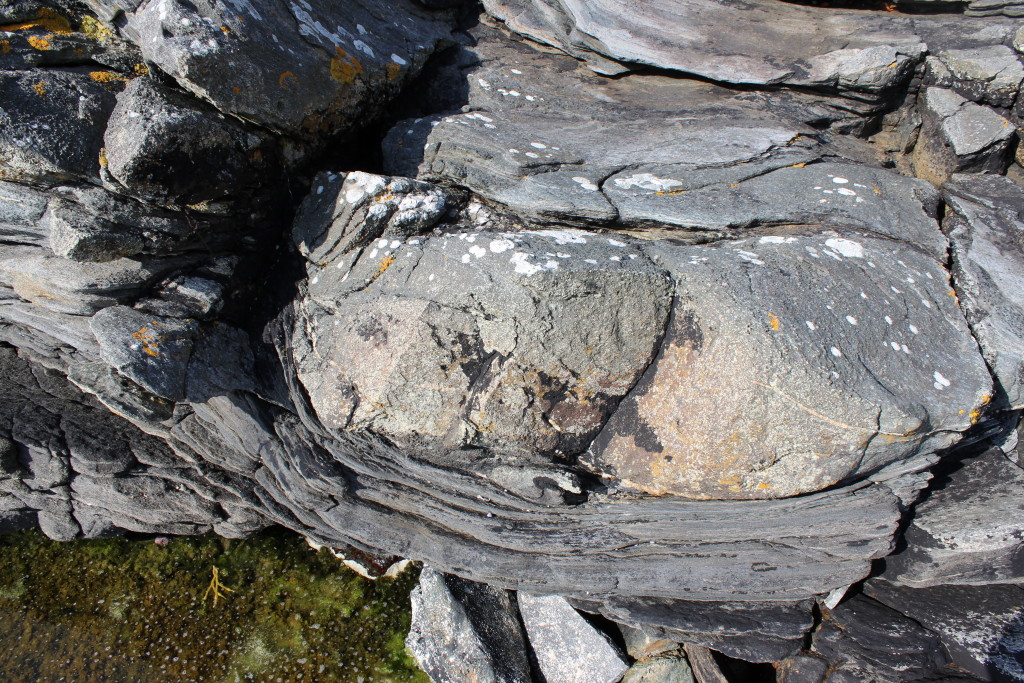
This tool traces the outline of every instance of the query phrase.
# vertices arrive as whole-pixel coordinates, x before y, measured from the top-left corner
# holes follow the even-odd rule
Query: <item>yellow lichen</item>
[[[40,51],[46,51],[51,49],[51,44],[47,38],[38,36],[29,36],[27,39],[30,45],[34,48]]]
[[[106,26],[94,17],[90,16],[85,16],[82,20],[80,26],[80,30],[88,37],[99,42],[108,42],[113,36],[111,29]]]
[[[777,316],[772,313],[768,313],[768,317],[770,326],[773,331],[778,331],[780,328],[780,320]]]
[[[685,194],[686,190],[675,189],[677,190],[660,190],[655,192],[656,195],[663,196],[672,196]]]
[[[99,163],[102,168],[106,168],[108,164],[108,161],[105,147],[100,149],[100,150],[98,159]]]
[[[127,81],[128,79],[116,73],[108,71],[93,71],[88,74],[95,82],[107,84],[120,81]]]
[[[45,81],[41,81],[32,86],[35,91],[40,97],[44,97],[46,93],[46,88],[45,90],[46,83]]]

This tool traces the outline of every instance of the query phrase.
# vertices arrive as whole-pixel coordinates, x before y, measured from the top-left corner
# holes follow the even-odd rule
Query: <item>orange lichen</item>
[[[777,316],[772,313],[768,313],[768,317],[770,326],[773,331],[778,331],[780,328],[780,320]]]
[[[102,168],[106,168],[108,164],[108,161],[105,147],[100,149],[98,159],[99,163]]]
[[[41,51],[46,51],[51,49],[51,44],[46,37],[34,36],[29,36],[27,39],[30,45],[34,48]]]
[[[800,163],[794,164],[790,167],[795,168],[802,168],[806,166],[806,162],[802,162]]]
[[[142,351],[151,357],[159,357],[162,355],[158,344],[161,339],[159,335],[152,331],[147,327],[142,327],[131,336],[140,342]],[[159,324],[153,322],[155,326]]]
[[[54,33],[65,35],[72,33],[71,25],[67,20],[55,11],[49,8],[41,8],[37,14],[37,19],[24,22],[0,26],[0,31],[5,32],[9,32],[39,28]]]
[[[11,45],[9,40],[0,40],[0,52],[5,55],[9,53],[11,49]]]
[[[290,86],[293,87],[298,87],[300,82],[298,78],[290,71],[285,71],[280,76],[278,80],[280,87],[285,88]]]
[[[379,277],[395,262],[396,258],[394,255],[387,255],[381,262],[378,269],[374,275],[374,279]]]
[[[231,33],[230,29],[226,26],[222,25],[221,27],[220,25],[220,30],[226,35],[230,35]]]
[[[396,80],[400,76],[401,72],[401,67],[398,63],[391,62],[386,65],[386,76],[388,80]]]
[[[330,72],[332,79],[342,83],[349,84],[353,83],[357,77],[363,73],[363,68],[359,61],[355,58],[347,54],[342,48],[336,46],[336,52],[337,56],[331,59],[330,66]]]
[[[672,196],[685,194],[686,190],[675,189],[677,190],[660,190],[655,192],[656,195],[663,196]]]
[[[46,83],[45,81],[41,81],[32,86],[35,91],[40,97],[44,97],[46,93],[45,87]]]
[[[144,63],[138,63],[133,66],[134,73],[138,76],[147,76],[151,73],[148,68]]]

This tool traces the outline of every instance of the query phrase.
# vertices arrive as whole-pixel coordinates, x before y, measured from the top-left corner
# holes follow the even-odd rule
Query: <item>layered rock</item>
[[[1021,77],[1012,22],[759,3],[484,2],[509,33],[468,11],[458,32],[451,3],[111,3],[93,0],[92,15],[73,5],[0,4],[0,67],[0,361],[5,398],[0,408],[0,529],[37,524],[52,538],[96,537],[122,532],[242,535],[278,523],[354,557],[377,553],[427,562],[410,646],[436,680],[574,680],[589,660],[601,681],[722,676],[708,649],[749,662],[781,662],[784,680],[929,677],[951,672],[944,653],[979,676],[987,666],[1014,677],[1011,617],[982,619],[983,643],[963,636],[980,619],[932,606],[958,580],[991,602],[991,582],[1019,583],[1019,531],[1012,527],[1017,465],[1006,459],[938,477],[912,523],[909,511],[939,462],[999,439],[1007,453],[1020,391],[1020,191],[1011,179]],[[601,615],[668,644],[631,662],[574,607]],[[863,597],[855,586],[899,545],[886,576],[936,593],[872,582]],[[343,153],[378,137],[386,175]]]

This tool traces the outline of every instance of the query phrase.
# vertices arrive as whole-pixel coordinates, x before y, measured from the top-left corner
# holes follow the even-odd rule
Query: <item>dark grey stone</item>
[[[119,94],[105,133],[105,171],[115,186],[148,200],[177,205],[190,205],[244,198],[261,178],[276,175],[275,151],[267,134],[245,128],[199,100],[160,86],[145,78],[136,78]]]
[[[929,674],[947,663],[938,638],[913,620],[866,596],[857,595],[824,613],[822,623],[814,635],[812,649],[832,661],[834,665],[843,663],[851,669],[860,670],[879,680],[912,680]]]
[[[939,636],[952,660],[971,674],[985,681],[1024,681],[1024,589],[1010,585],[970,586],[938,586],[915,589],[895,586],[879,579],[873,579],[865,584],[865,593],[909,617]]]
[[[829,661],[821,657],[806,653],[802,653],[778,663],[776,670],[778,683],[824,683],[831,667]]]
[[[187,367],[198,325],[193,321],[151,316],[125,306],[113,306],[99,311],[89,321],[100,347],[101,356],[105,362],[136,383],[160,397],[170,400],[184,399]]]
[[[104,129],[115,102],[115,92],[90,77],[88,73],[48,69],[0,73],[0,180],[56,182],[78,179],[92,180],[98,177]]]
[[[425,61],[448,35],[448,14],[425,10],[406,0],[384,4],[374,0],[360,0],[342,5],[322,0],[294,3],[280,1],[224,5],[206,3],[161,5],[98,0],[92,4],[102,15],[105,8],[112,18],[119,8],[124,10],[124,34],[139,46],[145,59],[175,79],[180,86],[213,104],[219,111],[291,135],[311,138],[348,129],[376,112],[419,72]]]
[[[814,623],[811,601],[792,603],[741,603],[615,598],[603,600],[597,607],[601,613],[613,620],[638,626],[643,632],[659,638],[705,646],[731,657],[751,662],[776,662],[798,653]]]
[[[894,583],[914,587],[923,587],[941,584],[962,584],[979,585],[1008,582],[1024,583],[1024,470],[1008,460],[998,448],[992,448],[979,455],[963,460],[961,466],[940,479],[936,490],[930,491],[927,499],[915,507],[913,521],[904,533],[907,548],[886,559],[885,578]]]

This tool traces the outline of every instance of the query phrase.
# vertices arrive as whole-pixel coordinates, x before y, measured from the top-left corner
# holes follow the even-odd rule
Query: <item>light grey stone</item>
[[[949,445],[955,433],[968,429],[992,396],[991,379],[950,289],[948,274],[939,263],[914,248],[863,233],[843,232],[808,235],[778,234],[710,245],[679,247],[654,242],[645,248],[657,264],[669,270],[676,283],[672,321],[659,355],[629,396],[622,402],[588,452],[587,461],[596,470],[648,495],[674,494],[703,498],[758,498],[794,495],[865,475],[890,464]]]
[[[616,683],[629,668],[622,655],[606,635],[598,631],[562,598],[557,596],[535,596],[519,591],[517,598],[524,625],[540,669],[547,683]]]
[[[383,248],[394,238],[402,239],[425,232],[438,222],[448,207],[449,200],[444,190],[437,186],[404,178],[392,178],[357,171],[345,174],[321,173],[313,181],[314,188],[297,213],[293,230],[293,238],[301,254],[312,263],[331,261],[353,250],[365,247],[378,238],[387,240],[377,248]]]
[[[674,651],[651,656],[643,659],[633,665],[621,679],[621,683],[694,683],[695,679],[681,647]]]
[[[944,182],[953,172],[1004,172],[1009,163],[1009,148],[1015,134],[1015,126],[990,108],[972,103],[955,92],[946,88],[929,87],[922,91],[920,102],[923,124],[913,158],[914,168],[917,176],[938,184]]]
[[[951,238],[952,272],[960,303],[1000,388],[996,401],[1018,409],[1024,406],[1024,287],[1020,275],[1024,260],[1024,191],[1009,179],[996,176],[965,176],[956,176],[944,188],[944,195],[949,206],[949,213],[945,225]]]
[[[934,57],[928,57],[928,84],[949,88],[971,101],[1005,109],[1013,105],[1024,76],[1024,67],[1012,48],[1002,45],[994,45],[990,47],[941,51]]]
[[[508,595],[502,591],[481,586],[472,593],[459,595],[451,589],[443,573],[427,568],[420,575],[419,583],[412,593],[412,625],[406,640],[407,647],[435,683],[461,683],[466,680],[482,683],[530,683],[531,679],[523,637],[515,608]]]

